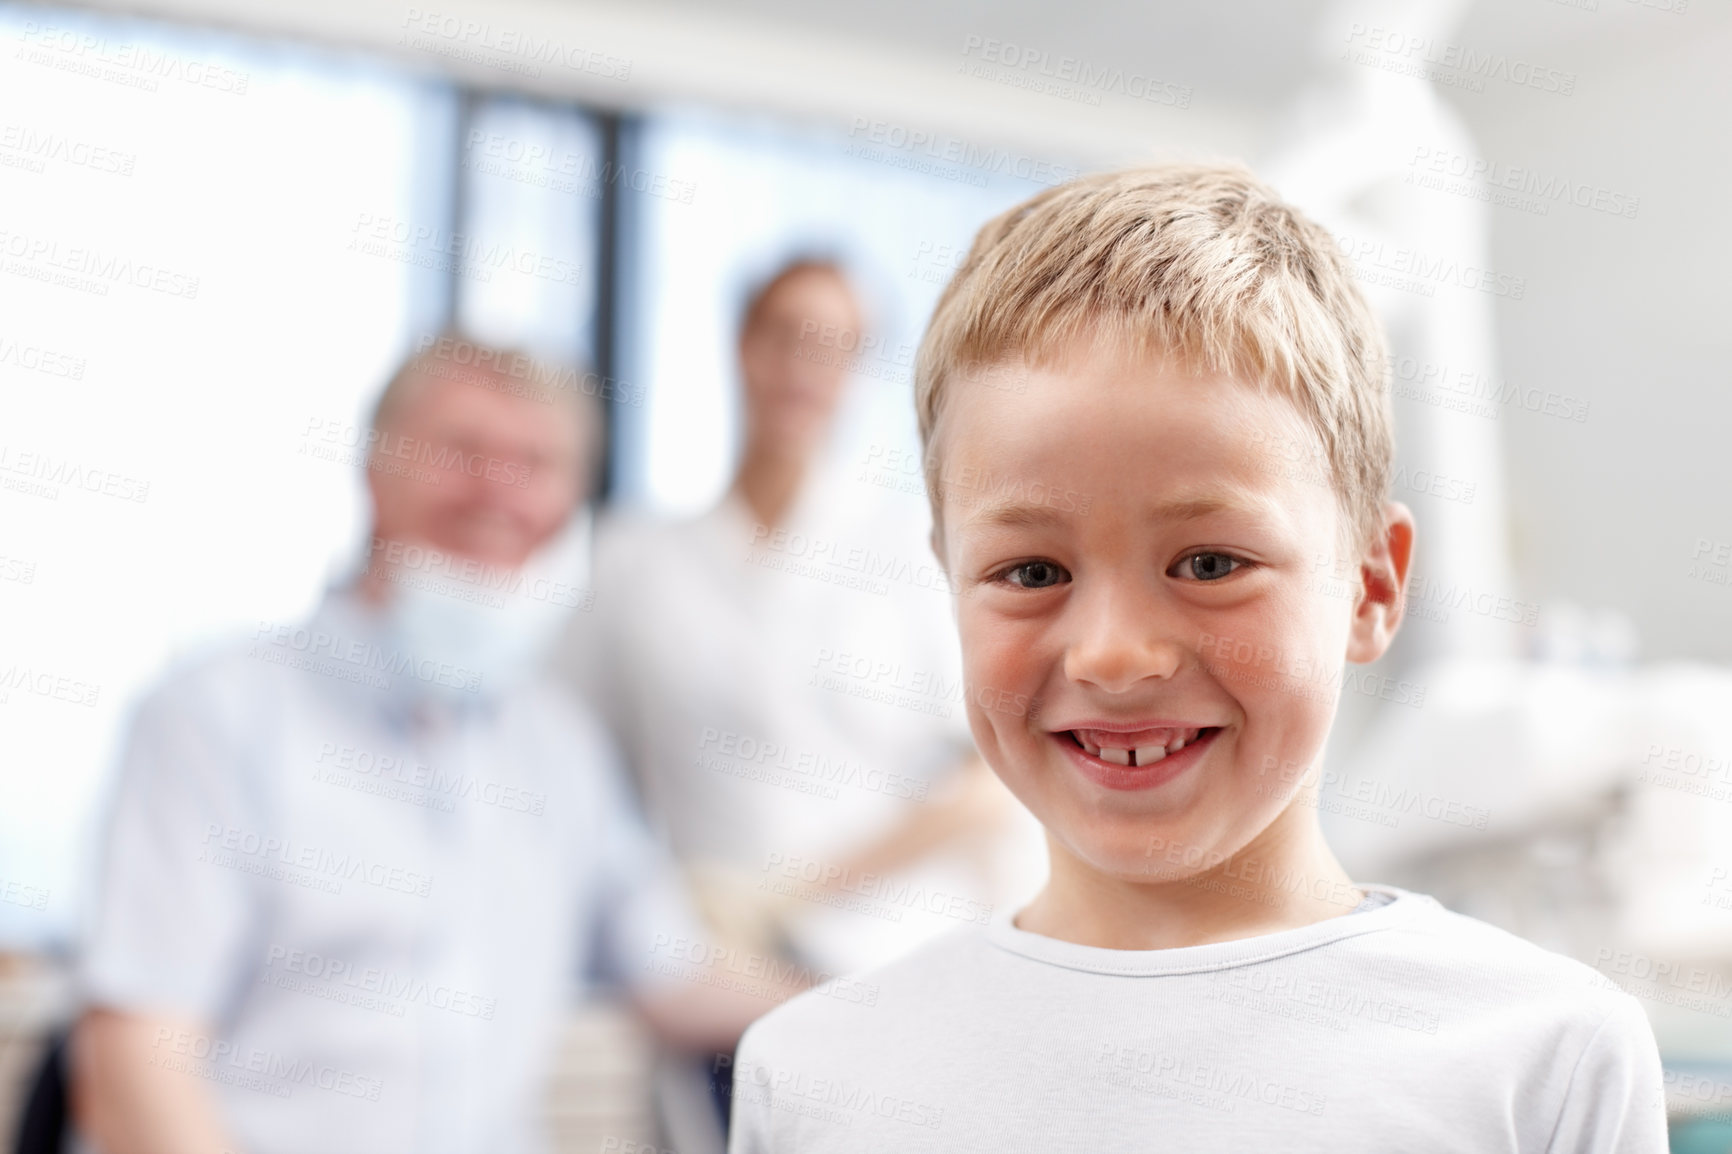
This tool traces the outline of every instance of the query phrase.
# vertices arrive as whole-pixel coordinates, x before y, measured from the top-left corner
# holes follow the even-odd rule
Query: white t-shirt
[[[1412,893],[1385,886],[1364,886],[1393,900],[1310,926],[1245,940],[1155,951],[1119,951],[1082,946],[1018,930],[1007,912],[987,927],[958,931],[879,971],[804,994],[760,1019],[746,1034],[735,1060],[731,1154],[859,1152],[1244,1151],[1395,1152],[1664,1154],[1667,1148],[1660,1065],[1652,1033],[1637,1003],[1588,968]]]

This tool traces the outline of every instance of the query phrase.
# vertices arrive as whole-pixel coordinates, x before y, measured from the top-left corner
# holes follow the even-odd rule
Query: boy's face
[[[940,428],[942,534],[934,539],[959,585],[957,608],[972,730],[985,758],[1045,826],[1055,847],[1098,871],[1126,879],[1171,880],[1215,867],[1261,837],[1279,839],[1283,813],[1319,756],[1331,725],[1344,660],[1372,661],[1386,646],[1397,620],[1412,526],[1404,508],[1390,506],[1393,528],[1366,556],[1341,556],[1342,512],[1329,481],[1281,447],[1316,446],[1315,436],[1288,400],[1227,379],[1194,377],[1166,365],[1102,351],[1076,354],[1054,367],[1015,372],[1016,390],[956,380]]]

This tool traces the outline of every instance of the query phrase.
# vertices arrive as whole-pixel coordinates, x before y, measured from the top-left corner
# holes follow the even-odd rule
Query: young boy
[[[1031,904],[985,928],[958,931],[865,978],[871,1005],[806,994],[765,1016],[747,1032],[734,1064],[733,1153],[1089,1151],[1654,1152],[1667,1148],[1657,1047],[1638,1005],[1583,966],[1393,886],[1352,883],[1320,836],[1316,775],[1345,668],[1383,655],[1399,623],[1415,530],[1409,510],[1387,499],[1393,452],[1381,335],[1333,239],[1238,167],[1170,167],[1089,177],[1042,194],[988,223],[938,305],[920,354],[916,392],[940,557],[954,576],[971,727],[984,758],[1047,829],[1051,880]]]

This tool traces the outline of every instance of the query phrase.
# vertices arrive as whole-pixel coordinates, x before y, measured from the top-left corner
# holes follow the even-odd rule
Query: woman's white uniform
[[[924,496],[856,462],[810,479],[783,527],[759,526],[744,503],[731,496],[705,515],[680,521],[615,518],[598,529],[593,575],[595,598],[568,642],[561,659],[612,729],[643,784],[645,805],[702,888],[718,886],[740,906],[775,895],[785,899],[793,948],[811,964],[840,972],[886,960],[945,927],[988,919],[993,898],[976,870],[940,856],[895,878],[850,875],[837,879],[841,893],[820,894],[816,881],[914,813],[971,753],[949,579],[931,552]]]

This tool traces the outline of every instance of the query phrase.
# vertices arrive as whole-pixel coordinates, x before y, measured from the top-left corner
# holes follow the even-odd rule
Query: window
[[[416,333],[442,322],[450,307],[450,278],[438,270],[432,237],[449,226],[458,105],[452,89],[362,60],[67,11],[0,8],[0,204],[0,516],[6,527],[0,561],[0,880],[48,892],[45,909],[0,901],[0,941],[41,946],[71,931],[80,854],[94,830],[94,804],[129,705],[176,654],[306,614],[326,582],[352,557],[364,523],[357,454],[371,397]]]
[[[598,248],[596,237],[605,185],[600,129],[595,121],[575,109],[537,105],[510,98],[477,100],[462,131],[463,229],[471,258],[456,281],[459,324],[466,332],[492,344],[522,348],[539,357],[593,364]]]
[[[858,372],[837,424],[835,454],[861,455],[869,444],[912,449],[911,366],[922,322],[981,221],[1040,187],[1017,172],[1060,174],[1000,151],[919,149],[877,130],[836,134],[694,111],[623,121],[547,101],[470,92],[375,59],[59,9],[0,5],[0,105],[0,373],[0,749],[0,878],[46,903],[0,902],[0,943],[42,948],[71,934],[85,852],[99,830],[98,801],[131,706],[175,660],[308,614],[325,586],[356,568],[367,517],[361,471],[369,406],[391,369],[418,339],[454,321],[480,339],[606,370],[613,378],[611,476],[617,500],[667,513],[694,512],[717,499],[733,468],[738,424],[733,341],[746,291],[793,253],[832,253],[858,272],[874,343],[852,352]]]
[[[1004,150],[910,147],[895,131],[801,132],[782,125],[692,112],[657,117],[627,136],[622,167],[649,191],[623,203],[620,377],[648,394],[644,405],[620,408],[613,483],[619,500],[665,512],[690,513],[710,506],[726,487],[735,463],[739,422],[735,346],[739,316],[746,294],[788,256],[813,250],[842,256],[862,277],[874,347],[855,353],[856,376],[837,423],[836,453],[858,455],[872,442],[913,448],[912,360],[926,317],[980,224],[1043,187],[1016,172],[1052,172]]]

